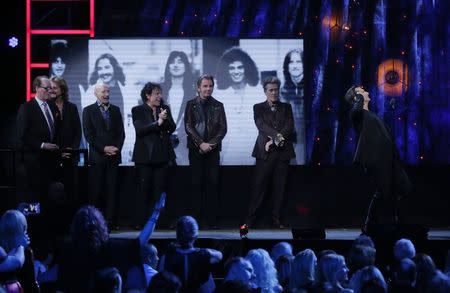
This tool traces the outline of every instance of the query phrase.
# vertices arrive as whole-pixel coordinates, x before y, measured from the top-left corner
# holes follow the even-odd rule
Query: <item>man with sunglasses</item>
[[[35,98],[21,105],[18,112],[17,120],[19,148],[24,151],[23,155],[18,158],[23,158],[24,176],[25,188],[23,201],[46,201],[49,186],[56,174],[58,145],[56,144],[57,134],[60,122],[60,114],[57,107],[50,100],[51,83],[47,76],[37,76],[33,82],[33,89],[36,93]]]

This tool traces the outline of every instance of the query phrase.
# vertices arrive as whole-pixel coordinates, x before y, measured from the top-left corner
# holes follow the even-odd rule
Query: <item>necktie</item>
[[[54,122],[51,114],[50,113],[48,106],[46,102],[43,102],[42,104],[44,108],[44,113],[47,119],[49,127],[51,138],[53,138],[54,132]]]
[[[109,130],[110,124],[109,110],[108,108],[104,106],[100,106],[101,108],[101,112],[106,125],[107,130]]]

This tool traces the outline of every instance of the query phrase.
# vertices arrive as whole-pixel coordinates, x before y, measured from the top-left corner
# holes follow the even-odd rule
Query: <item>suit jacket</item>
[[[125,136],[122,116],[120,110],[117,106],[110,104],[109,108],[110,122],[110,126],[108,130],[97,102],[84,108],[82,118],[84,135],[86,140],[89,144],[89,164],[105,163],[109,160],[114,160],[118,165],[121,161],[121,156],[120,152],[123,146]],[[114,146],[119,149],[119,153],[115,156],[106,156],[104,153],[104,146]]]
[[[215,145],[215,148],[221,149],[222,141],[227,131],[227,123],[223,104],[212,97],[210,97],[208,103],[210,103],[208,108],[207,119],[205,126],[207,130],[207,137],[203,138],[199,133],[198,129],[203,121],[202,117],[203,113],[202,105],[200,103],[200,97],[197,97],[187,102],[185,113],[185,129],[188,137],[187,142],[188,149],[198,150],[201,143],[206,142]]]
[[[265,149],[265,145],[270,139],[276,137],[277,133],[281,133],[285,139],[284,147],[276,147],[271,150],[279,153],[281,160],[289,160],[295,157],[292,141],[293,139],[294,126],[292,109],[290,104],[281,102],[277,102],[276,111],[272,111],[267,101],[253,105],[254,119],[258,132],[258,136],[253,151],[252,156],[258,159],[267,159],[268,153]]]
[[[64,101],[63,108],[63,112],[61,116],[61,123],[58,140],[58,145],[62,148],[67,148],[78,149],[80,145],[81,135],[81,124],[79,115],[78,110],[76,105],[68,101]]]
[[[52,138],[47,121],[36,99],[33,99],[20,106],[17,117],[18,133],[18,138],[20,147],[26,150],[40,150],[42,143],[57,143],[57,141],[60,125],[60,116],[58,108],[52,103],[48,102],[49,109],[53,118],[54,124],[54,133]]]
[[[170,109],[166,106],[161,106],[160,109],[166,109],[168,114],[167,119],[159,126],[153,115],[153,110],[145,103],[143,104],[132,108],[132,118],[136,133],[136,140],[134,146],[132,161],[133,161],[137,164],[147,164],[168,162],[175,159],[175,155],[171,141],[170,136],[175,130],[176,126],[171,114]]]

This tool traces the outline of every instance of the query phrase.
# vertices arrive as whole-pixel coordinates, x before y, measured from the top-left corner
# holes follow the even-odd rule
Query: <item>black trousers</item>
[[[136,164],[136,168],[138,184],[136,195],[134,217],[134,225],[144,225],[148,217],[150,216],[155,204],[158,200],[162,192],[167,191],[167,179],[169,166],[168,163],[159,163],[157,164]]]
[[[208,153],[203,155],[196,150],[189,149],[189,159],[191,172],[192,196],[192,207],[193,215],[199,222],[207,222],[211,226],[216,226],[219,216],[219,171],[220,153],[218,149],[215,149]]]
[[[252,224],[256,217],[256,213],[269,190],[271,186],[272,204],[272,219],[275,223],[280,221],[280,210],[286,187],[287,177],[288,173],[289,161],[281,160],[278,153],[272,151],[266,160],[258,159],[256,161],[254,181],[250,202],[246,218],[244,223]]]
[[[109,160],[105,162],[92,164],[89,170],[90,177],[89,178],[90,184],[89,203],[100,209],[103,213],[107,221],[117,224],[118,218],[118,194],[117,190],[118,186],[117,182],[118,170],[118,162],[115,160]]]

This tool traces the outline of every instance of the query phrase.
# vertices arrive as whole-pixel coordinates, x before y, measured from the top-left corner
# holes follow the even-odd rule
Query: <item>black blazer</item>
[[[76,105],[68,101],[64,101],[62,113],[61,118],[61,123],[58,140],[58,145],[62,148],[67,148],[78,149],[80,144],[81,136],[81,124],[79,115],[78,110]]]
[[[109,110],[110,118],[110,127],[108,131],[100,109],[96,101],[95,103],[84,108],[82,118],[84,135],[86,140],[89,144],[89,164],[104,163],[110,160],[115,160],[118,165],[121,161],[121,156],[120,152],[123,146],[125,136],[122,116],[120,110],[117,106],[110,104]],[[104,146],[115,146],[120,150],[117,156],[106,156],[104,153]]]
[[[204,140],[200,135],[197,129],[203,120],[202,121],[203,112],[199,96],[187,102],[184,118],[185,129],[187,136],[187,144],[188,148],[198,150],[201,143],[206,142],[215,145],[215,148],[221,149],[222,141],[227,131],[227,126],[225,113],[223,104],[212,97],[209,98],[209,110],[205,127],[207,128],[208,137]]]
[[[143,104],[132,108],[132,118],[136,133],[136,139],[133,152],[132,160],[137,164],[147,164],[167,162],[175,159],[175,155],[170,138],[170,134],[174,132],[176,126],[171,114],[170,109],[166,106],[162,106],[158,109],[157,114],[163,109],[166,109],[168,114],[167,119],[159,126],[157,122],[158,118],[155,120],[152,109],[145,103]]]
[[[265,150],[265,145],[270,139],[269,137],[274,138],[280,132],[286,140],[283,147],[276,148],[270,151],[279,152],[281,160],[289,160],[295,157],[295,153],[293,148],[292,139],[294,128],[293,115],[291,105],[287,103],[277,102],[276,112],[272,112],[270,107],[267,101],[253,105],[254,119],[258,131],[258,135],[252,154],[256,159],[267,159],[268,154]]]
[[[43,142],[50,143],[57,143],[57,139],[60,126],[60,116],[59,111],[53,103],[48,102],[49,109],[52,115],[54,123],[55,132],[52,139],[46,119],[38,103],[34,98],[20,106],[17,117],[18,135],[19,146],[24,149],[31,150],[40,150]]]

